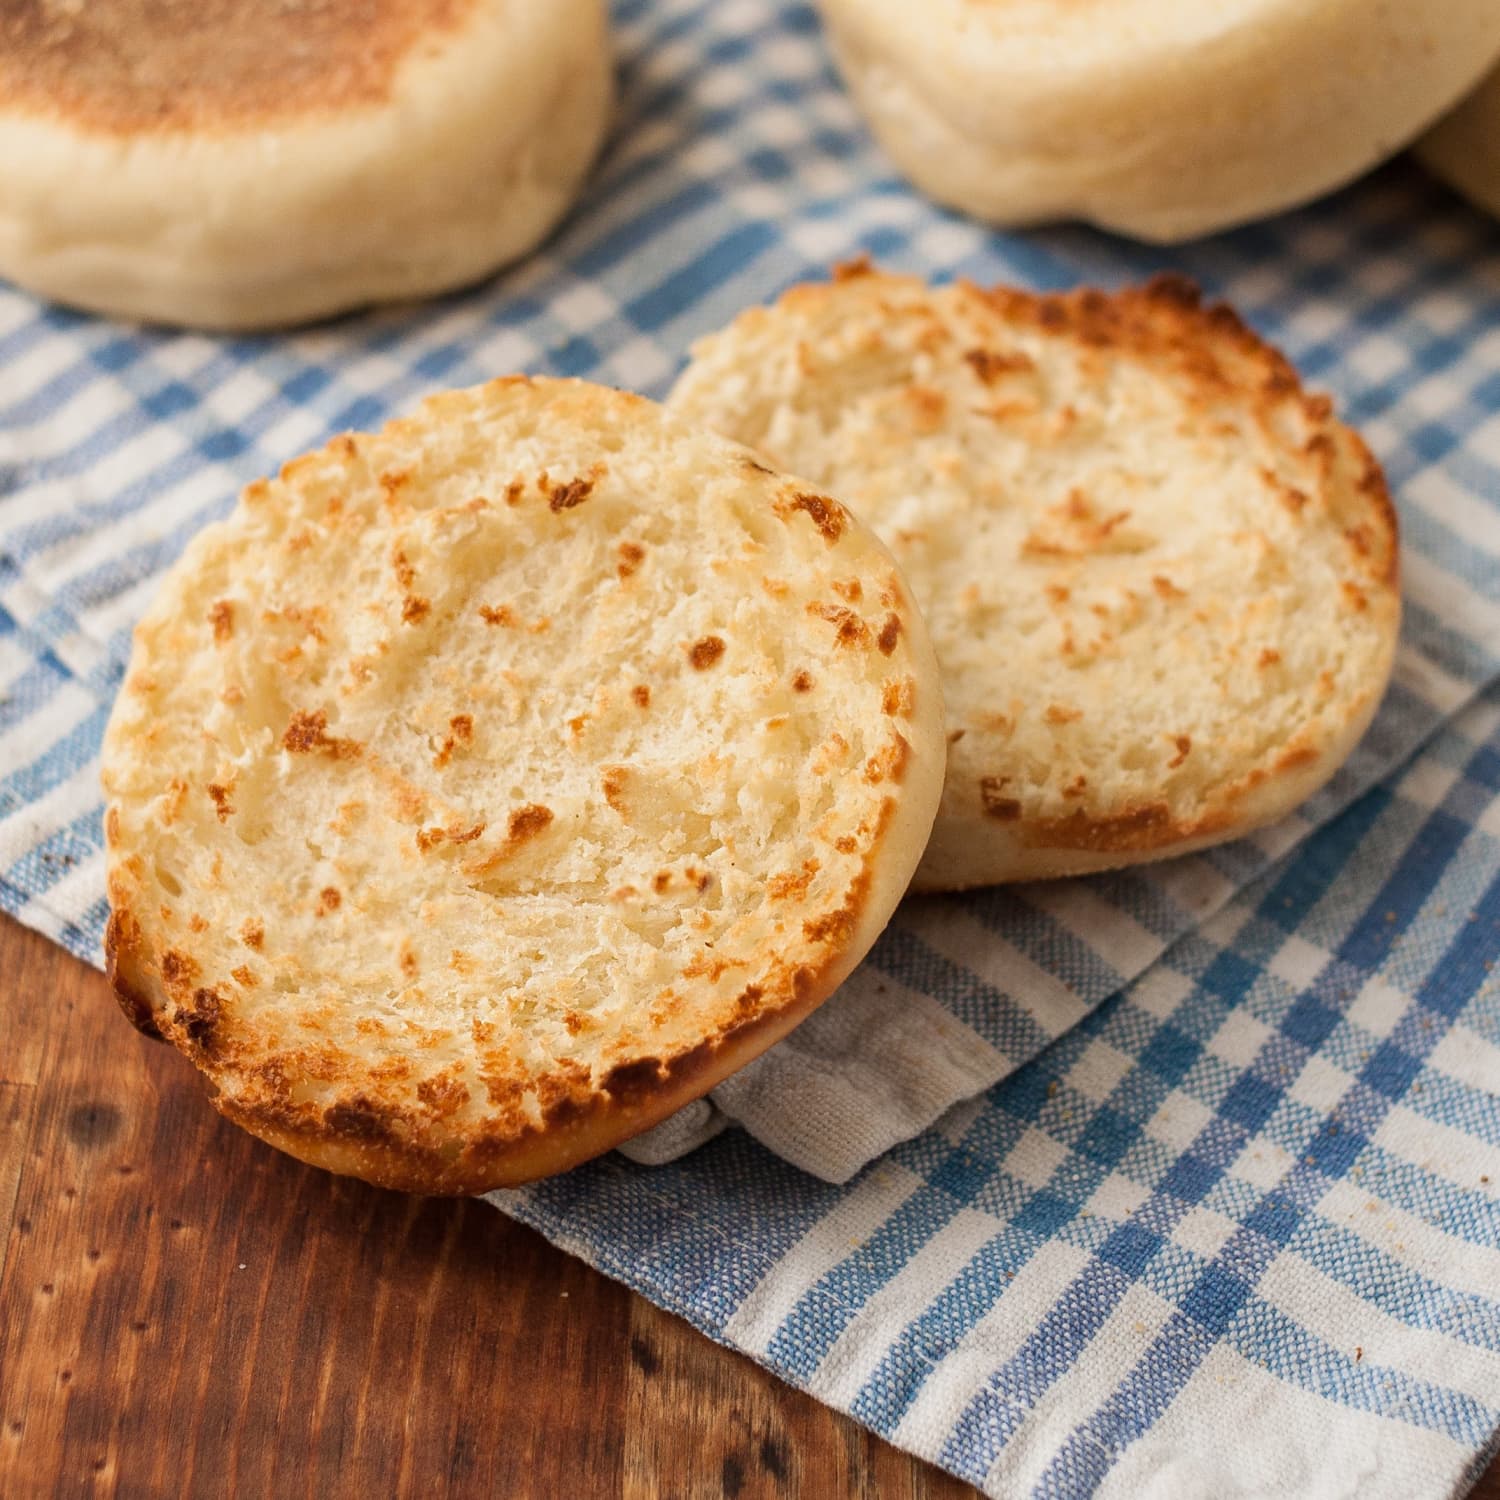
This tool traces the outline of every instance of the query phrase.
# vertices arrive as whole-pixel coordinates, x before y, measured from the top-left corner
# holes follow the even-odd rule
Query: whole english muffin
[[[577,382],[512,379],[436,397],[374,436],[343,437],[247,489],[235,513],[195,538],[138,629],[133,659],[105,738],[110,974],[127,1015],[182,1049],[209,1078],[218,1110],[303,1160],[411,1191],[476,1192],[564,1169],[650,1126],[770,1045],[828,996],[869,947],[908,884],[932,824],[944,769],[941,695],[932,648],[888,552],[835,502],[639,398]]]
[[[1456,101],[1500,55],[1500,6],[1489,0],[970,0],[818,0],[834,53],[852,94],[885,152],[926,194],[980,218],[1006,226],[1075,217],[1151,241],[1174,241],[1215,231],[1300,204],[1353,179],[1409,142]]]
[[[1417,145],[1417,154],[1422,163],[1489,214],[1500,218],[1500,69],[1488,76],[1463,102]]]
[[[669,404],[843,498],[893,549],[924,613],[942,665],[950,747],[943,806],[915,885],[936,890],[1085,872],[1225,841],[1285,813],[1331,775],[1369,723],[1389,676],[1399,620],[1396,520],[1378,464],[1322,397],[1305,395],[1293,370],[1224,307],[1205,307],[1190,284],[1170,278],[1112,296],[1093,290],[1047,296],[961,284],[936,289],[859,265],[827,285],[803,285],[698,344]]]
[[[6,0],[0,7],[0,275],[55,300],[124,317],[213,328],[252,328],[305,321],[367,303],[428,295],[476,280],[532,248],[571,204],[603,135],[613,91],[604,0],[203,0]]]

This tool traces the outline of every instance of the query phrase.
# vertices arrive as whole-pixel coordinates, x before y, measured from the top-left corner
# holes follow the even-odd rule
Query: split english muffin
[[[0,276],[56,301],[127,318],[216,329],[252,329],[303,322],[373,302],[422,297],[474,282],[532,249],[570,206],[603,137],[613,95],[606,14],[602,0],[311,0],[287,8],[246,0],[96,0],[70,5],[21,0],[0,10]]]
[[[925,615],[942,666],[950,745],[944,801],[915,886],[932,890],[1083,873],[1223,842],[1283,815],[1332,775],[1371,721],[1390,673],[1399,622],[1396,519],[1380,469],[1360,439],[1226,308],[1203,306],[1194,287],[1172,278],[1110,296],[1094,290],[1047,296],[961,284],[938,288],[857,265],[826,285],[802,285],[697,344],[668,404],[840,497],[891,546]]]
[[[514,379],[437,397],[374,436],[344,437],[247,490],[234,514],[195,538],[144,619],[104,746],[111,976],[127,1015],[180,1048],[209,1078],[218,1110],[296,1157],[389,1186],[424,1192],[477,1192],[565,1169],[652,1125],[772,1044],[833,991],[885,925],[925,847],[941,789],[945,749],[936,659],[889,553],[837,503],[642,399],[576,382]]]

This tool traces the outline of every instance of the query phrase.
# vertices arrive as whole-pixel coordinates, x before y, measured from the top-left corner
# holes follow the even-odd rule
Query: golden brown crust
[[[436,1195],[465,1195],[518,1185],[581,1164],[658,1123],[723,1080],[786,1035],[837,988],[853,966],[842,951],[820,966],[802,965],[785,973],[778,985],[749,987],[741,996],[745,1017],[688,1048],[664,1058],[640,1058],[618,1065],[596,1083],[584,1076],[562,1081],[544,1107],[540,1123],[500,1113],[489,1131],[456,1144],[450,1139],[434,1143],[424,1121],[402,1107],[398,1099],[363,1091],[324,1110],[286,1103],[284,1075],[260,1099],[213,1094],[214,1108],[249,1132],[309,1164],[352,1175],[390,1189]],[[847,939],[864,908],[867,883],[862,881],[842,916],[837,936]]]
[[[203,132],[254,127],[381,104],[389,98],[399,65],[419,46],[455,34],[472,12],[478,0],[304,0],[271,6],[260,0],[92,0],[73,6],[50,0],[0,0],[0,93],[8,108],[68,121],[91,131],[124,134],[187,130]]]
[[[495,1089],[485,1131],[459,1139],[440,1128],[448,1111],[432,1089],[418,1091],[427,1108],[412,1108],[402,1072],[385,1086],[368,1076],[327,1105],[297,1101],[298,1082],[338,1067],[312,1049],[285,1051],[265,1060],[254,1046],[240,1046],[220,1028],[225,1003],[220,990],[195,984],[197,965],[169,950],[158,965],[141,964],[140,926],[126,907],[115,906],[106,929],[107,973],[124,1013],[144,1035],[176,1044],[207,1074],[213,1107],[243,1128],[305,1162],[393,1189],[439,1195],[472,1194],[515,1185],[580,1164],[655,1124],[708,1090],[789,1032],[839,986],[862,951],[855,937],[869,923],[874,872],[888,860],[885,845],[897,804],[887,798],[864,863],[837,910],[803,923],[807,938],[830,950],[819,963],[780,964],[736,999],[737,1019],[666,1057],[631,1057],[595,1081],[583,1070],[560,1074],[546,1091],[539,1121],[529,1118],[521,1107],[521,1089]],[[215,1080],[235,1076],[234,1095],[223,1093]],[[158,995],[155,1008],[142,990]]]

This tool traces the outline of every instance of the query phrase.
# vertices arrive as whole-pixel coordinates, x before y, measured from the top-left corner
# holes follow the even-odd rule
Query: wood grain
[[[978,1493],[896,1449],[584,1266],[479,1202],[409,1199],[302,1167],[218,1119],[186,1063],[123,1024],[99,976],[13,923],[0,926],[0,1496],[238,1497],[495,1496],[870,1496],[934,1500]],[[1500,1464],[1475,1495],[1500,1500]]]

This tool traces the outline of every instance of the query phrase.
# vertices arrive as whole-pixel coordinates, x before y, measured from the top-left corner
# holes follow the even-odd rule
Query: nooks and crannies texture
[[[306,1159],[403,1187],[468,1192],[563,1168],[649,1125],[772,1042],[831,991],[875,938],[915,869],[936,808],[945,757],[936,661],[889,553],[839,505],[641,399],[573,382],[509,380],[436,398],[375,436],[345,437],[248,489],[235,513],[194,540],[145,619],[105,744],[112,973],[137,1023],[168,1036],[209,1075],[226,1114]]]
[[[1084,872],[1221,841],[1282,815],[1331,774],[1369,723],[1390,672],[1399,619],[1396,522],[1380,469],[1357,436],[1227,309],[1204,307],[1188,284],[1168,279],[1112,297],[1092,290],[1051,297],[961,284],[939,289],[855,266],[829,285],[804,285],[699,344],[670,404],[842,497],[893,549],[925,614],[943,669],[951,750],[943,806],[916,884],[937,889]]]

